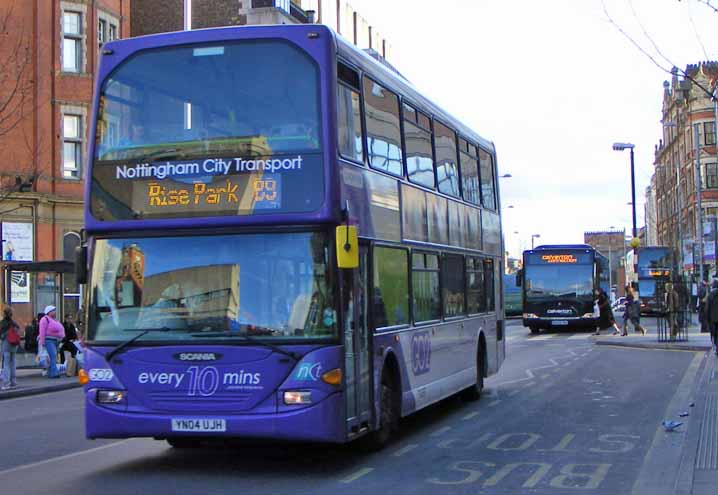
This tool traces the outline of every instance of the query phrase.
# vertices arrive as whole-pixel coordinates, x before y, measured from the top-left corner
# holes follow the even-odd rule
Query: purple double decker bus
[[[505,351],[501,282],[502,242],[494,146],[422,96],[402,76],[321,25],[237,27],[180,32],[110,42],[104,45],[96,89],[86,197],[85,241],[78,255],[79,278],[86,282],[86,435],[90,438],[152,437],[185,448],[209,439],[241,437],[342,443],[363,437],[378,447],[386,443],[404,416],[457,392],[472,400],[479,397],[485,377],[499,370]]]

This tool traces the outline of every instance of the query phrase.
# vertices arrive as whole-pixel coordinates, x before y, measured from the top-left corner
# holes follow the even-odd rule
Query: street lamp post
[[[540,234],[532,234],[531,239],[532,247],[532,251],[534,248],[534,239],[536,238],[540,238]]]
[[[618,151],[622,151],[626,149],[630,150],[631,181],[631,195],[632,217],[632,239],[631,244],[634,254],[634,274],[637,274],[637,241],[636,212],[635,189],[634,152],[635,145],[631,143],[625,143],[617,142],[613,144],[613,150]]]

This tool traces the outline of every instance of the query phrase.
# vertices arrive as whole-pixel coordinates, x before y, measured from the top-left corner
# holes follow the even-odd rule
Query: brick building
[[[3,259],[38,261],[72,258],[83,222],[82,197],[92,91],[101,44],[106,40],[128,36],[130,32],[130,0],[4,0],[0,6],[0,23],[4,23],[0,36],[0,185],[0,218],[3,228]],[[51,303],[58,305],[60,288],[54,275],[39,274],[13,284],[13,306],[19,321],[24,322],[36,311]],[[77,287],[73,280],[67,280],[65,302],[69,312],[78,306]]]
[[[694,271],[694,250],[698,258],[699,246],[694,249],[699,228],[697,204],[696,157],[694,133],[698,129],[698,147],[700,151],[700,180],[703,216],[705,220],[718,214],[718,160],[716,154],[716,117],[714,104],[709,93],[715,89],[715,83],[718,76],[718,62],[705,62],[688,66],[685,71],[691,78],[680,77],[676,69],[671,81],[665,81],[662,108],[663,136],[655,150],[655,192],[657,244],[672,247],[682,261],[685,270]],[[704,256],[704,265],[714,261],[712,250],[706,241]]]
[[[235,25],[308,23],[316,22],[328,25],[359,48],[372,50],[387,60],[391,60],[392,47],[382,35],[345,0],[132,0],[133,21],[131,35],[136,36],[165,32],[182,30],[185,26],[185,7],[189,10],[188,14],[191,18],[191,27],[195,29]]]
[[[609,231],[593,231],[584,233],[584,243],[589,245],[596,249],[609,259],[611,274],[609,280],[612,286],[616,287],[616,296],[624,296],[625,276],[623,266],[626,250],[625,236],[626,234],[625,230],[611,230]]]

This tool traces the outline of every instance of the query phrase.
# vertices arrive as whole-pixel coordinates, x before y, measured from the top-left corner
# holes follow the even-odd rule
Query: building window
[[[63,138],[63,177],[69,179],[80,179],[80,169],[82,157],[82,142],[81,115],[64,114],[62,126]]]
[[[716,145],[716,129],[715,122],[704,122],[704,145]]]
[[[78,12],[65,11],[63,14],[62,70],[66,72],[81,72],[82,62],[82,14]]]
[[[704,166],[704,187],[708,189],[714,189],[718,188],[718,164],[714,163],[706,163]]]
[[[117,22],[112,19],[104,17],[100,17],[98,20],[98,30],[97,34],[98,42],[98,47],[101,48],[106,42],[111,41],[117,39],[117,34],[118,30],[117,26]]]

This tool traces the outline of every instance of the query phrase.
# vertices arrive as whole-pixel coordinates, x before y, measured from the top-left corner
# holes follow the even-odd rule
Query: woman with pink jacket
[[[41,319],[39,327],[39,342],[40,346],[44,346],[49,356],[50,366],[48,370],[48,378],[59,378],[59,373],[57,367],[58,344],[64,337],[64,327],[60,322],[56,320],[56,309],[54,305],[49,305],[44,309],[45,316]]]

